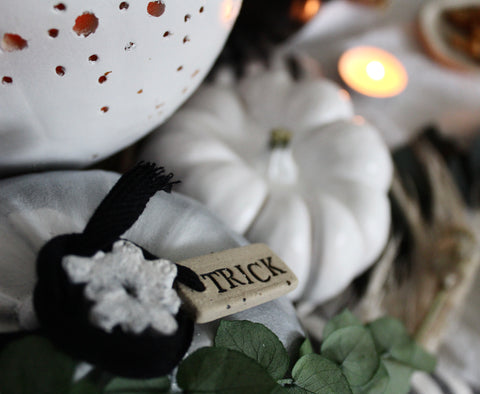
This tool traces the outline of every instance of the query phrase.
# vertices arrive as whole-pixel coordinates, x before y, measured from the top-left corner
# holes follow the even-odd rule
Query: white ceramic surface
[[[292,269],[299,280],[299,285],[291,296],[319,304],[336,295],[377,258],[387,240],[390,223],[390,210],[387,195],[392,173],[392,165],[388,150],[375,129],[361,119],[355,118],[348,94],[330,81],[321,79],[294,82],[284,70],[270,71],[244,79],[238,86],[203,85],[191,100],[148,140],[142,159],[161,162],[182,180],[179,190],[201,201],[233,228],[252,242],[263,242],[270,246]],[[286,128],[293,133],[288,149],[269,149],[270,132],[276,128]]]
[[[118,179],[118,175],[101,171],[64,171],[22,176],[0,181],[0,333],[34,327],[32,316],[31,297],[35,282],[35,267],[36,255],[43,244],[56,235],[81,231],[99,203]],[[207,210],[195,201],[175,193],[169,194],[161,192],[152,197],[144,213],[124,237],[142,246],[159,257],[177,261],[246,244],[245,240],[231,231]],[[290,351],[303,334],[292,306],[287,299],[281,298],[243,312],[232,315],[228,319],[245,319],[265,324],[278,335]],[[191,351],[211,344],[218,325],[217,321],[208,324],[196,325]]]
[[[46,1],[24,0],[3,2],[0,14],[0,173],[49,167],[82,166],[102,158],[131,144],[167,118],[198,86],[210,68],[222,47],[239,11],[241,0],[207,0],[118,1],[70,0]],[[11,35],[17,35],[17,43],[26,42],[22,45],[12,45]],[[85,29],[78,25],[86,17]]]

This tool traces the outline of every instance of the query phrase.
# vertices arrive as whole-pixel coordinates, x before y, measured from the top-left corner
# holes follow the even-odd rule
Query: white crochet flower
[[[63,267],[74,284],[86,283],[84,295],[95,303],[90,312],[90,319],[92,323],[108,332],[118,325],[125,331],[139,334],[149,326],[165,335],[173,334],[177,329],[177,323],[174,317],[178,312],[181,302],[176,292],[172,287],[177,271],[176,265],[166,259],[146,260],[143,256],[141,249],[129,241],[122,240],[115,243],[110,253],[98,252],[92,257],[81,257],[73,255],[65,256],[62,261]]]

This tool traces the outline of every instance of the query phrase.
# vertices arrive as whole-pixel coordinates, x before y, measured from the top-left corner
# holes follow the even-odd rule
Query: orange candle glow
[[[321,6],[321,0],[295,0],[291,3],[290,12],[290,16],[295,20],[301,23],[305,23],[312,19],[319,11]]]
[[[338,65],[339,73],[344,82],[350,87],[358,92],[368,96],[383,98],[396,96],[406,88],[408,81],[408,76],[404,67],[393,55],[381,49],[373,47],[356,47],[345,52],[340,58]]]

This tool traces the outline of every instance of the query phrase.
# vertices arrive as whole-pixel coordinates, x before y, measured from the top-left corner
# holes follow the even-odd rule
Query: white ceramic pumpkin
[[[129,1],[59,0],[55,2],[24,0],[3,3],[0,17],[0,173],[35,168],[84,165],[100,159],[127,146],[164,121],[198,86],[210,68],[223,45],[239,11],[241,0],[185,0]]]
[[[31,305],[31,298],[36,278],[35,269],[36,256],[40,248],[54,236],[67,233],[81,232],[95,209],[117,180],[119,175],[101,171],[90,171],[80,172],[70,171],[21,176],[0,182],[0,333],[35,328],[36,320]],[[169,194],[160,191],[150,200],[145,211],[131,229],[125,234],[126,238],[144,247],[156,255],[175,261],[235,247],[246,244],[245,240],[234,233],[197,202],[175,193]],[[276,333],[289,350],[293,350],[294,342],[303,334],[292,305],[285,297],[228,317],[228,319],[243,319],[263,323]],[[190,352],[211,344],[219,322],[196,325]]]
[[[293,269],[300,282],[292,296],[317,303],[335,296],[378,257],[387,239],[390,223],[390,208],[387,196],[392,174],[392,165],[388,149],[375,129],[363,120],[354,116],[348,93],[326,79],[306,79],[295,82],[283,69],[246,76],[236,87],[221,83],[202,86],[191,100],[147,140],[142,159],[160,161],[183,180],[178,189],[204,203],[234,229],[251,241],[266,243]]]

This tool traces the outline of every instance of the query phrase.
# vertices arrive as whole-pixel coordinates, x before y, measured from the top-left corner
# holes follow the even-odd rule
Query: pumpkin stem
[[[292,132],[288,130],[283,128],[277,128],[272,130],[270,136],[269,145],[272,150],[276,148],[286,148],[289,144],[291,140],[292,136]]]
[[[268,162],[266,170],[268,179],[275,184],[292,184],[296,182],[298,177],[298,170],[290,148],[290,143],[292,136],[292,132],[286,129],[278,128],[272,130],[269,143],[270,151],[268,155]]]

